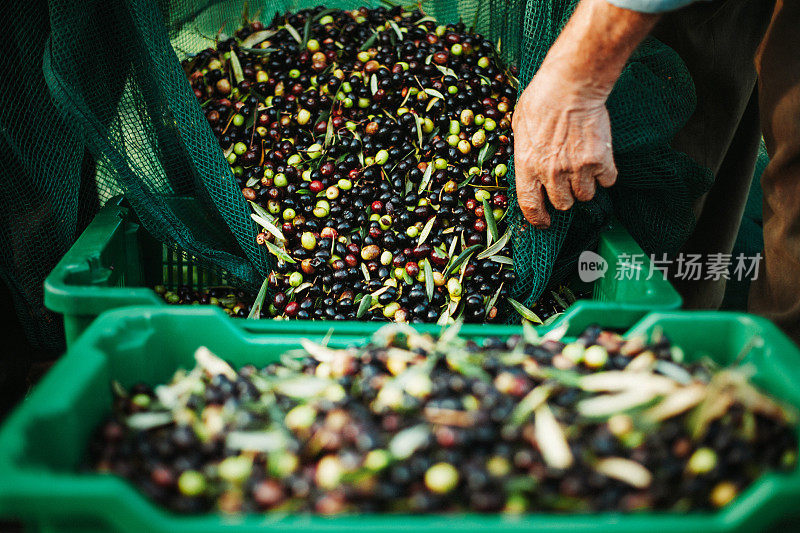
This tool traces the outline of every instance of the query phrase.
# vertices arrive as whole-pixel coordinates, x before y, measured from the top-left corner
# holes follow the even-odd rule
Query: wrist
[[[638,45],[646,36],[658,20],[658,16],[619,8],[603,0],[582,0],[568,23],[548,53],[540,68],[549,71],[560,78],[567,96],[574,95],[585,100],[605,102],[628,59]]]
[[[617,76],[604,77],[593,75],[579,62],[574,61],[574,56],[565,53],[563,57],[559,54],[546,58],[536,75],[543,74],[555,81],[555,87],[558,97],[563,100],[583,103],[589,106],[594,105],[604,105],[614,85]]]

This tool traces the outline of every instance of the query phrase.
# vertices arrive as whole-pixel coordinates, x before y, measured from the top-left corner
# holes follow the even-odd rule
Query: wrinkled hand
[[[582,90],[566,80],[556,68],[543,66],[521,95],[515,108],[512,125],[514,136],[514,156],[517,198],[525,218],[534,226],[542,228],[550,226],[550,217],[545,206],[543,188],[554,207],[559,210],[568,210],[576,200],[587,201],[594,197],[597,184],[606,187],[613,185],[617,176],[612,153],[610,122],[603,94],[595,94],[590,90]]]

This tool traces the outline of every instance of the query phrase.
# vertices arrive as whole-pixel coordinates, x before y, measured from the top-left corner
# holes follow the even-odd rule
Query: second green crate
[[[201,267],[196,260],[187,253],[165,246],[146,231],[122,198],[118,197],[109,201],[45,281],[45,304],[47,308],[63,315],[67,345],[71,344],[101,312],[122,307],[140,305],[168,305],[152,288],[158,284],[172,290],[183,284],[193,290],[233,283],[225,274]],[[593,299],[637,309],[666,310],[680,308],[681,297],[658,271],[652,274],[649,259],[623,227],[613,225],[601,234],[598,252],[607,266],[606,274],[592,283]],[[620,258],[635,256],[641,259],[634,271],[627,271],[625,276],[617,276]],[[328,324],[313,322],[316,327],[327,329]],[[573,305],[583,305],[581,300]]]

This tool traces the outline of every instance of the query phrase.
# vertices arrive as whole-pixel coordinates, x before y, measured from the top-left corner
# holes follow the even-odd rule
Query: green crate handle
[[[800,518],[800,471],[766,474],[721,512],[681,514],[673,513],[632,514],[610,513],[579,515],[533,514],[517,517],[479,515],[413,516],[273,517],[266,515],[225,518],[215,514],[184,517],[157,508],[122,479],[106,475],[75,475],[69,456],[80,457],[85,443],[73,432],[52,443],[61,434],[49,432],[50,424],[94,423],[106,408],[97,398],[96,387],[105,387],[111,377],[124,372],[147,376],[154,362],[142,360],[163,343],[186,354],[201,341],[225,356],[238,353],[238,365],[253,354],[270,357],[261,347],[293,345],[301,335],[273,330],[274,326],[263,321],[245,325],[229,319],[220,309],[151,307],[123,309],[103,314],[0,429],[0,516],[21,519],[34,530],[49,531],[151,531],[169,533],[217,531],[256,532],[268,527],[272,532],[398,532],[441,533],[482,530],[510,533],[536,531],[632,532],[637,531],[704,531],[714,533],[762,530],[778,519]],[[735,359],[747,341],[757,335],[765,341],[745,358],[759,369],[756,376],[769,390],[800,407],[800,393],[794,386],[800,379],[800,350],[768,321],[745,314],[677,311],[647,314],[622,307],[596,304],[577,306],[567,314],[572,334],[589,323],[628,329],[627,336],[649,334],[658,326],[677,343],[692,352],[710,350],[721,361]],[[333,336],[332,343],[338,345],[359,341],[383,324],[365,322],[360,329]],[[482,337],[521,331],[518,326],[479,326],[463,333]],[[74,408],[79,396],[85,403],[83,410]],[[195,337],[175,334],[195,330]]]

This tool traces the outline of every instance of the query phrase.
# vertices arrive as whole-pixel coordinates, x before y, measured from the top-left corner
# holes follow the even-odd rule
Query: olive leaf
[[[653,477],[649,470],[637,462],[626,458],[616,457],[607,457],[600,460],[594,465],[594,469],[605,476],[625,483],[639,489],[644,489],[650,486]]]
[[[236,380],[237,374],[229,364],[221,358],[213,353],[206,346],[200,346],[195,350],[194,357],[197,365],[211,376],[222,375],[232,380]]]
[[[494,154],[497,150],[497,146],[493,144],[485,143],[483,147],[479,153],[478,158],[478,165],[482,168],[484,163],[489,157],[489,156]]]
[[[276,34],[278,30],[262,30],[251,34],[243,40],[240,44],[240,50],[251,51],[247,49],[254,48],[258,44],[270,38]]]
[[[557,313],[553,315],[552,315],[543,322],[542,325],[547,326],[552,324],[557,320],[563,316],[563,313]]]
[[[259,319],[263,305],[264,300],[267,292],[269,278],[266,278],[263,282],[257,295],[250,312],[248,315],[247,319]]]
[[[660,375],[647,371],[631,371],[627,370],[614,370],[592,373],[581,378],[580,388],[585,391],[598,392],[618,392],[628,390],[647,390],[657,394],[666,394],[672,392],[678,384],[669,377]]]
[[[252,113],[248,115],[244,126],[245,130],[250,130],[255,124],[258,111],[258,108],[254,108]],[[252,138],[251,140],[251,148],[252,146]]]
[[[314,376],[306,375],[299,376],[281,380],[275,384],[275,391],[282,395],[297,399],[307,399],[317,397],[324,393],[328,387],[338,385],[330,380]]]
[[[467,176],[462,182],[458,183],[457,188],[457,189],[461,189],[467,185],[471,182],[474,176],[474,175],[470,174],[467,174]]]
[[[433,297],[434,291],[434,284],[433,273],[432,268],[429,261],[425,260],[424,263],[424,270],[426,289],[426,294],[429,301],[431,301]]]
[[[487,317],[493,307],[495,306],[503,287],[503,283],[502,282],[494,294],[489,300],[485,308],[485,313]]]
[[[448,324],[451,314],[451,308],[452,300],[450,303],[443,306],[443,311],[437,321],[437,325],[444,326]],[[457,305],[460,302],[456,302]]]
[[[404,180],[404,187],[403,191],[406,195],[413,190],[414,185],[408,177],[407,175]]]
[[[361,299],[356,315],[356,318],[362,318],[370,307],[372,298],[368,294]]]
[[[300,44],[300,51],[307,49],[307,44],[310,38],[310,33],[311,25],[313,20],[311,16],[307,16],[304,26],[302,40]]]
[[[126,425],[132,429],[144,431],[171,424],[174,422],[173,416],[172,412],[139,412],[128,416],[125,420]]]
[[[417,135],[418,141],[418,145],[421,149],[423,142],[423,134],[422,125],[423,121],[421,117],[415,114],[414,116],[415,120]]]
[[[426,88],[425,87],[424,92],[431,96],[444,100],[445,99],[444,95],[440,92],[434,89],[430,88]]]
[[[492,257],[503,249],[510,239],[510,234],[507,230],[494,244],[487,248],[483,251],[476,257],[479,259],[484,259]]]
[[[314,285],[310,282],[303,282],[298,286],[294,289],[294,293],[296,294],[301,292],[307,289],[312,287]]]
[[[693,376],[683,367],[671,362],[662,360],[656,361],[654,366],[655,370],[683,385],[687,385],[693,382]]]
[[[418,25],[419,25],[426,22],[430,22],[437,23],[437,20],[433,17],[429,16],[425,16],[420,19],[413,24]]]
[[[251,218],[258,224],[278,239],[284,242],[286,239],[280,229],[279,229],[270,222],[262,217],[254,213],[251,213]]]
[[[544,383],[532,389],[515,407],[510,416],[510,422],[514,425],[519,425],[527,421],[530,416],[538,408],[546,402],[553,390],[554,386],[548,383]]]
[[[454,78],[458,78],[458,77],[455,72],[451,69],[447,67],[436,65],[436,68],[446,76],[453,76]]]
[[[489,258],[489,259],[494,262],[502,264],[509,265],[513,266],[514,264],[513,259],[509,257],[505,256],[502,256],[496,255]]]
[[[420,424],[403,430],[397,433],[391,440],[388,445],[388,449],[393,456],[398,459],[406,459],[412,456],[418,450],[427,445],[430,439],[431,435],[430,429],[427,424]]]
[[[397,25],[395,21],[391,20],[387,20],[388,24],[394,31],[400,41],[402,41],[404,37],[402,32],[398,25]]]
[[[365,51],[369,49],[376,41],[378,37],[378,33],[374,32],[362,45],[360,49],[360,51]]]
[[[230,58],[231,68],[235,81],[235,85],[239,85],[244,79],[243,71],[237,55],[232,49],[230,53]]]
[[[456,349],[450,348],[445,355],[448,366],[457,372],[467,377],[477,379],[486,382],[491,382],[491,376],[481,367],[480,363],[470,358],[468,352],[462,349]]]
[[[541,342],[540,336],[531,323],[525,320],[522,324],[523,333],[523,337],[526,343],[534,345],[539,345]]]
[[[378,90],[378,81],[377,76],[374,72],[371,76],[370,81],[370,86],[372,95],[376,94]]]
[[[313,17],[313,21],[317,21],[328,15],[336,13],[340,11],[340,10],[332,8],[322,10]]]
[[[604,418],[650,404],[653,400],[659,396],[656,392],[649,390],[630,389],[619,393],[598,395],[579,401],[576,406],[577,411],[580,415],[591,418]]]
[[[681,414],[693,408],[706,398],[706,388],[705,384],[699,383],[693,383],[689,385],[678,389],[663,398],[663,400],[653,407],[644,412],[644,416],[653,421],[659,422]]]
[[[512,298],[508,298],[507,300],[518,313],[525,319],[533,323],[538,324],[542,324],[542,320],[532,311],[519,302]]]
[[[302,38],[296,29],[287,21],[284,26],[284,27],[289,33],[297,42],[298,44],[302,44],[303,39]]]
[[[384,285],[384,286],[378,289],[369,295],[372,298],[376,298],[387,291],[391,287],[388,285]]]
[[[282,430],[274,430],[248,431],[233,431],[227,434],[225,441],[225,447],[234,450],[241,450],[251,452],[267,453],[280,451],[285,449],[290,442],[286,435]]]
[[[561,292],[566,300],[570,305],[576,302],[577,301],[577,297],[575,295],[569,287],[565,286],[561,288]]]
[[[240,51],[250,54],[261,56],[266,56],[270,54],[279,50],[278,48],[270,48],[272,47],[264,48],[250,48],[240,47]]]
[[[434,216],[428,220],[423,228],[422,232],[420,234],[418,242],[418,246],[421,246],[427,239],[432,230],[437,218],[438,217]]]
[[[560,325],[546,332],[543,336],[543,341],[561,341],[569,330],[569,322],[565,322]]]
[[[552,367],[548,368],[542,369],[541,374],[541,378],[552,380],[563,386],[576,388],[579,387],[580,383],[581,374],[571,370],[567,370]]]
[[[323,145],[324,148],[327,148],[330,144],[333,138],[333,122],[329,117],[328,121],[324,140]]]
[[[363,149],[361,149],[358,154],[358,158],[361,166],[363,167],[364,165],[364,158]],[[353,131],[353,135],[356,140],[360,143],[362,142],[361,138],[357,131]]]
[[[447,256],[448,258],[452,258],[455,252],[456,247],[458,243],[458,237],[454,236],[451,241],[448,251]]]
[[[461,264],[466,262],[472,254],[474,254],[477,250],[481,248],[481,245],[477,244],[469,247],[462,251],[460,255],[452,261],[448,267],[445,276],[449,276],[459,268]]]
[[[254,202],[250,201],[249,202],[253,210],[257,214],[262,218],[269,221],[274,223],[275,219],[269,212],[260,205]]]
[[[487,244],[498,240],[498,230],[497,226],[492,209],[487,199],[484,198],[482,201],[485,219],[487,224]]]
[[[441,100],[438,98],[432,98],[428,103],[428,104],[426,107],[426,112],[430,111],[435,104]]]
[[[286,262],[291,263],[296,263],[296,261],[282,248],[274,244],[269,241],[264,241],[268,249],[272,254]]]
[[[534,410],[535,419],[534,424],[534,434],[540,451],[546,464],[554,468],[563,469],[569,468],[573,463],[574,459],[561,426],[546,403],[544,403]]]
[[[551,294],[556,302],[559,306],[565,309],[569,307],[569,304],[563,299],[561,297],[557,291],[551,291]]]
[[[128,398],[129,394],[124,387],[120,382],[116,380],[112,380],[111,385],[112,390],[115,396],[121,398]]]
[[[366,281],[370,281],[370,276],[368,268],[367,268],[365,263],[361,263],[361,270],[364,276]]]
[[[421,192],[427,187],[431,179],[434,167],[433,162],[429,162],[427,166],[420,184],[418,191]]]

